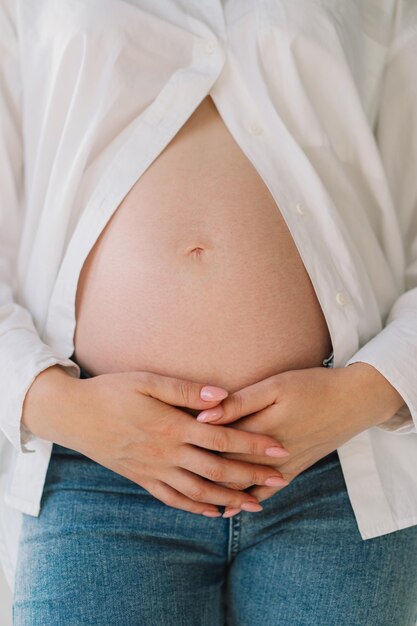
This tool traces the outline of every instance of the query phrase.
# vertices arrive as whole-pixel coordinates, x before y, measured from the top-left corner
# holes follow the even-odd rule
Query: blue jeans
[[[347,492],[337,452],[328,454],[299,475],[287,486],[263,502],[264,509],[257,513],[241,512],[230,519],[205,517],[167,506],[138,485],[76,451],[54,444],[46,478],[39,517],[23,514],[13,604],[14,626],[256,626],[414,626],[417,614],[417,525],[368,540],[361,539]]]

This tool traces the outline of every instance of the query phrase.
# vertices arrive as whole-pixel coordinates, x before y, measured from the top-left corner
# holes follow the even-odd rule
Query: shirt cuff
[[[26,389],[20,400],[19,430],[19,434],[16,433],[16,441],[11,440],[12,444],[22,452],[25,453],[31,453],[36,451],[26,446],[26,444],[37,438],[21,421],[24,399],[28,390],[35,379],[40,373],[49,367],[57,364],[62,366],[74,377],[79,377],[80,367],[68,358],[51,357],[46,363],[42,363],[39,369],[32,373],[29,383],[25,385]]]
[[[68,374],[76,378],[80,376],[80,366],[70,359],[58,353],[40,340],[39,336],[23,328],[5,334],[0,340],[0,371],[5,373],[0,378],[0,429],[16,450],[22,453],[30,453],[35,451],[25,445],[37,437],[21,423],[21,421],[25,396],[36,377],[44,370],[54,365],[61,365],[66,369]]]

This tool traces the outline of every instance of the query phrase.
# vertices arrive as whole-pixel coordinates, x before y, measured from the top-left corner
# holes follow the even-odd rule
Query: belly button
[[[198,258],[202,256],[204,254],[205,250],[202,246],[194,246],[187,248],[186,253],[187,256],[191,256],[194,258]]]

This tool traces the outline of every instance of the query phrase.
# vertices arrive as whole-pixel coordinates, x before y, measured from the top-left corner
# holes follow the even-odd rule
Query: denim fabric
[[[332,351],[330,355],[322,361],[323,366],[329,368],[334,367],[334,352]]]
[[[24,514],[20,539],[13,606],[14,626],[371,626],[415,626],[417,614],[417,525],[368,540],[362,540],[357,527],[336,450],[327,455],[299,475],[287,486],[263,502],[264,510],[258,513],[242,512],[229,519],[204,517],[165,505],[140,486],[74,450],[54,444],[46,478],[39,517]]]

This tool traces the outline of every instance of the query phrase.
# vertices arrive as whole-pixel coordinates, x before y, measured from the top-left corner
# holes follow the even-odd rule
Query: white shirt
[[[414,0],[208,0],[59,0],[0,0],[0,384],[1,474],[0,557],[9,583],[13,589],[19,530],[23,512],[37,517],[52,445],[19,427],[24,395],[38,373],[56,363],[78,378],[80,369],[70,358],[74,351],[75,295],[81,266],[108,220],[132,186],[179,130],[206,95],[210,94],[226,126],[265,182],[281,210],[309,274],[328,324],[337,368],[360,360],[376,367],[399,392],[407,404],[387,422],[365,430],[337,449],[359,533],[364,540],[417,524],[417,5]]]

